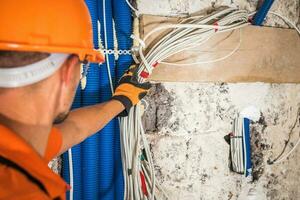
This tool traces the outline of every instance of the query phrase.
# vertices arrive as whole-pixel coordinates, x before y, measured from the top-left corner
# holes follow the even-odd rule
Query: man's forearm
[[[81,108],[71,111],[67,119],[62,123],[55,126],[62,132],[63,138],[63,142],[62,147],[60,153],[62,153],[71,147],[81,142],[85,139],[98,131],[104,127],[105,125],[122,111],[124,110],[124,106],[118,101],[114,100],[110,100],[110,101],[95,105]]]

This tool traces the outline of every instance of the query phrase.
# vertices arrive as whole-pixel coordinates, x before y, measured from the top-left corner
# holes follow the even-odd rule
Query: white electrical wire
[[[278,157],[273,160],[269,160],[268,163],[269,164],[276,164],[281,162],[289,157],[295,150],[299,144],[300,142],[300,134],[297,136],[299,137],[296,143],[289,152],[283,155],[283,153],[284,153],[287,146],[290,142],[291,135],[293,132],[296,125],[297,124],[300,112],[300,108],[298,108],[298,111],[296,117],[297,117],[295,122],[293,126],[292,127],[291,132],[290,130],[288,139],[285,143],[285,145],[282,151],[279,155]]]
[[[240,48],[242,40],[242,31],[240,28],[239,33],[239,41],[236,46],[231,52],[224,56],[216,59],[215,60],[199,61],[191,63],[172,63],[162,61],[158,63],[162,64],[167,64],[177,66],[187,66],[191,65],[208,64],[218,62],[226,59],[233,55],[236,51]]]
[[[103,0],[103,19],[104,29],[105,49],[108,49],[107,44],[107,35],[106,18],[106,0]],[[106,63],[108,75],[109,80],[110,84],[111,93],[113,94],[114,93],[114,89],[111,73],[110,68],[109,55],[107,54],[105,54],[106,58]],[[100,33],[101,32],[97,33],[100,34]]]
[[[154,200],[159,199],[155,192],[157,190],[162,193],[163,191],[160,186],[156,183],[153,163],[149,145],[146,138],[141,120],[141,102],[130,110],[128,117],[124,117],[119,119],[120,124],[121,138],[120,142],[121,144],[121,150],[123,166],[124,182],[125,187],[124,190],[124,200]],[[142,186],[142,178],[141,174],[143,174],[145,185],[148,195],[145,195]],[[133,7],[128,0],[126,0],[129,7],[134,11],[137,16],[139,16],[138,10]],[[139,44],[143,45],[143,41],[141,39]],[[144,155],[147,159],[141,160]],[[166,196],[164,192],[162,196]],[[145,153],[143,153],[143,148]]]
[[[298,146],[300,142],[300,137],[297,142],[293,148],[287,153],[279,159],[273,162],[273,164],[275,164],[279,163],[288,158],[297,147]]]
[[[177,66],[182,66],[213,63],[221,61],[226,59],[233,55],[239,48],[241,44],[241,32],[239,42],[235,48],[225,56],[212,60],[207,60],[190,63],[172,63],[165,61],[167,58],[184,51],[190,50],[198,46],[203,45],[212,37],[217,34],[223,32],[232,31],[250,25],[247,19],[256,13],[249,13],[244,10],[238,10],[234,8],[227,8],[211,14],[211,15],[205,17],[201,16],[193,16],[183,20],[178,24],[169,24],[157,27],[150,31],[143,39],[135,39],[140,43],[139,48],[139,55],[142,62],[140,64],[140,68],[138,72],[140,82],[145,81],[145,78],[140,76],[143,71],[150,75],[156,64],[159,63],[167,64]],[[149,49],[146,55],[144,55],[144,49],[148,46],[147,41],[151,35],[159,31],[170,29],[172,30],[163,37],[153,46]],[[281,15],[270,11],[269,13],[277,16],[283,19],[288,24],[294,28],[300,34],[299,28],[289,20]]]
[[[290,26],[294,28],[298,33],[300,36],[300,30],[292,21],[285,17],[280,14],[277,13],[272,11],[269,11],[268,14],[271,14],[277,16],[282,19],[282,20]],[[272,163],[275,164],[276,164],[281,162],[289,157],[292,153],[296,149],[300,142],[300,135],[299,138],[294,147],[287,153],[279,159],[277,159],[277,160]]]
[[[271,11],[269,11],[268,14],[271,14],[276,16],[280,18],[286,23],[293,28],[298,32],[299,35],[300,33],[300,29],[296,26],[297,25],[292,22],[292,21],[278,13]]]
[[[74,180],[73,165],[72,153],[72,149],[70,149],[72,148],[68,149],[68,156],[69,170],[70,184],[69,199],[69,200],[73,200],[74,190]]]
[[[143,70],[144,71],[151,75],[155,63],[162,63],[176,65],[182,65],[182,66],[194,64],[200,64],[216,62],[226,59],[234,54],[239,49],[241,42],[241,32],[239,42],[235,48],[228,54],[220,58],[213,60],[209,60],[192,63],[171,63],[164,61],[168,58],[183,51],[189,50],[204,44],[213,36],[218,33],[232,31],[243,27],[249,25],[248,19],[249,15],[247,11],[239,10],[232,8],[226,8],[205,17],[201,16],[194,16],[183,20],[178,24],[173,24],[157,27],[151,31],[143,38],[143,42],[147,45],[147,39],[156,32],[167,29],[173,29],[157,42],[153,47],[149,49],[147,55],[144,55],[144,48],[140,41],[139,51],[139,55],[142,61],[138,73],[140,82],[144,82],[144,78],[140,76]]]
[[[158,197],[158,195],[166,198],[163,199],[168,199],[165,193],[162,189],[156,182],[155,177],[154,166],[150,149],[148,142],[146,138],[141,119],[141,103],[131,109],[127,118],[121,118],[121,140],[122,148],[124,149],[122,157],[125,157],[123,165],[124,169],[124,180],[127,186],[125,189],[125,199],[139,200],[144,199],[154,200],[155,199],[162,199]],[[141,176],[141,172],[145,179],[145,186],[147,189],[148,194],[147,197],[142,189]]]
[[[243,119],[238,113],[234,121],[232,134],[230,137],[230,143],[231,157],[232,167],[233,171],[240,173],[244,173],[245,170],[244,165],[243,156],[244,158],[243,151],[243,127],[244,127],[243,123]]]
[[[135,38],[139,43],[139,55],[143,63],[139,67],[138,73],[140,73],[146,69],[150,74],[153,68],[152,65],[156,62],[160,62],[174,54],[197,46],[202,43],[206,42],[217,30],[220,32],[227,31],[231,31],[246,25],[248,18],[248,14],[243,11],[237,11],[235,9],[229,8],[229,9],[218,12],[215,15],[207,17],[194,17],[190,19],[183,20],[181,24],[165,26],[164,28],[156,28],[142,40]],[[157,183],[155,179],[155,172],[152,157],[142,124],[140,109],[141,103],[130,110],[128,117],[120,119],[121,134],[122,156],[124,176],[124,181],[126,186],[124,199],[137,200],[144,200],[169,199],[165,192],[163,190]],[[163,38],[148,52],[146,56],[143,55],[144,44],[147,38],[152,34],[160,30],[171,27],[176,28]],[[148,195],[145,195],[142,189],[141,177],[140,172],[144,175],[146,187]],[[217,19],[218,21],[218,25],[210,24],[205,24]],[[228,17],[222,21],[221,17],[225,15]],[[239,45],[233,50],[232,54],[238,49]],[[236,11],[236,16],[230,13]],[[147,159],[143,159],[140,157],[146,157]],[[183,24],[187,22],[191,24]]]
[[[130,0],[126,0],[126,2],[127,4],[136,15],[137,16],[139,16],[139,11],[135,8],[134,7],[129,1]]]

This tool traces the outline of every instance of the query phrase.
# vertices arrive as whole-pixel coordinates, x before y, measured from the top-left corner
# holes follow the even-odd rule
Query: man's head
[[[80,63],[78,57],[75,55],[70,55],[56,71],[52,75],[45,79],[33,84],[27,86],[12,88],[0,88],[0,102],[2,97],[9,95],[13,97],[17,95],[24,97],[24,100],[32,99],[32,101],[26,104],[34,103],[36,99],[37,100],[44,100],[44,105],[50,113],[41,113],[45,115],[48,114],[53,118],[53,122],[58,123],[62,121],[66,118],[72,103],[75,93],[80,77]],[[4,51],[0,51],[0,69],[22,69],[22,67],[38,62],[49,57],[51,55],[47,53],[33,52]],[[16,100],[21,101],[21,99],[11,99],[12,102]]]
[[[6,107],[14,107],[13,101],[20,97],[19,102],[26,101],[24,105],[26,108],[34,103],[34,106],[41,108],[43,110],[35,112],[44,112],[44,115],[54,116],[57,122],[62,120],[66,116],[75,93],[75,89],[80,78],[80,73],[79,60],[82,62],[89,62],[100,63],[104,61],[104,55],[99,51],[94,49],[92,23],[88,8],[83,0],[66,0],[57,2],[52,0],[27,0],[23,2],[16,0],[0,1],[0,18],[6,20],[0,20],[0,27],[6,27],[0,33],[0,75],[0,115],[5,112],[15,116],[16,112],[22,114],[20,118],[28,113],[21,113],[25,108],[21,105],[17,108],[8,111]],[[15,67],[31,65],[30,66],[18,69]],[[1,70],[1,68],[9,68],[14,70]],[[13,81],[19,79],[19,84]],[[39,65],[44,60],[44,65]],[[58,63],[61,67],[57,70]],[[31,81],[27,78],[31,76]],[[49,109],[42,108],[44,106]],[[29,64],[36,63],[36,65]]]

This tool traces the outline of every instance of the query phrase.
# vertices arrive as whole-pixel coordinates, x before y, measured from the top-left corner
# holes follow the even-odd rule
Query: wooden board
[[[159,82],[168,81],[218,82],[257,82],[280,83],[300,83],[300,38],[297,32],[292,29],[285,29],[265,27],[248,26],[242,29],[241,36],[241,45],[238,51],[225,60],[208,64],[200,64],[188,66],[176,66],[161,64],[155,69],[150,80]],[[192,51],[188,51],[172,57],[167,61],[174,62],[181,60],[180,62],[189,63],[197,61],[212,60],[225,56],[233,50],[240,41],[240,34],[238,30],[233,32],[220,33],[198,48]],[[140,18],[140,34],[141,38],[155,27],[178,22],[178,18],[173,18],[145,15]],[[166,33],[166,31],[155,35],[148,40],[147,44],[154,44],[156,40]]]

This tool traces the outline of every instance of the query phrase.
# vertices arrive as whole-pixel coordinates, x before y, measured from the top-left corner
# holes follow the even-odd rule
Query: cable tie
[[[141,14],[140,13],[138,10],[134,12],[136,13],[135,14],[137,18],[139,18]]]
[[[215,27],[215,32],[217,32],[218,31],[218,27],[219,25],[217,20],[213,25],[217,27]]]
[[[139,42],[139,43],[144,49],[146,46],[143,40],[136,36],[132,34],[130,37],[131,38]]]
[[[148,78],[149,77],[149,73],[145,71],[142,71],[140,74],[141,77],[144,78]]]
[[[127,172],[128,170],[128,175],[132,175],[132,169],[128,169]]]
[[[235,138],[240,139],[244,137],[241,136],[229,136],[233,139],[237,139]]]

